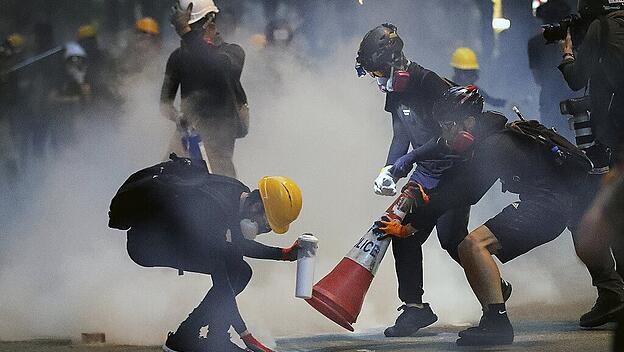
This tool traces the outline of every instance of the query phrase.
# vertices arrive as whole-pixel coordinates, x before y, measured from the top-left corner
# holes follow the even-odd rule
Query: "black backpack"
[[[231,204],[228,195],[237,192],[249,191],[247,187],[237,180],[226,176],[210,174],[204,161],[178,157],[172,152],[168,161],[146,168],[131,175],[121,186],[111,202],[109,213],[109,227],[122,230],[127,230],[138,224],[159,223],[163,224],[175,222],[181,209],[187,209],[189,204],[207,204],[211,207],[215,206],[227,214],[230,210]]]
[[[588,172],[593,168],[593,164],[589,158],[579,148],[557,133],[552,129],[546,127],[535,120],[518,120],[506,124],[505,130],[524,137],[543,146],[545,153],[551,157],[557,165],[578,169]]]

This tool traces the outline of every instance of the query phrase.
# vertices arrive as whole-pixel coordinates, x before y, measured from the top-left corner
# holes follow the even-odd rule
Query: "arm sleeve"
[[[242,238],[239,242],[239,246],[243,251],[243,256],[251,258],[260,259],[281,260],[282,256],[282,252],[281,248],[268,246],[256,241],[246,239]]]
[[[442,213],[446,210],[463,206],[476,204],[501,175],[503,171],[509,169],[512,161],[509,157],[508,150],[515,150],[508,136],[504,134],[499,134],[490,137],[475,149],[473,158],[462,165],[453,173],[442,179],[435,192],[430,195],[430,201],[427,207],[431,212]]]
[[[391,165],[395,163],[397,159],[406,154],[409,148],[410,144],[410,140],[409,135],[407,131],[404,127],[401,121],[393,114],[392,120],[393,130],[393,136],[392,140],[387,157],[386,166]]]
[[[173,105],[180,83],[180,79],[178,71],[179,63],[178,50],[169,57],[166,68],[164,79],[161,90],[160,103],[166,105]]]
[[[591,70],[598,64],[600,48],[600,20],[595,20],[590,25],[584,40],[577,54],[575,59],[565,59],[558,67],[562,73],[568,85],[572,90],[577,91],[586,87],[591,74]]]
[[[434,137],[421,146],[412,150],[405,156],[409,158],[409,160],[415,163],[427,160],[432,160],[439,159],[441,155],[445,155],[449,152],[447,147],[441,142],[439,137]]]

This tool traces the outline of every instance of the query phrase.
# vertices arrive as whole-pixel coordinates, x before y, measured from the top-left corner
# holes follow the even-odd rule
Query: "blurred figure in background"
[[[265,34],[268,45],[273,46],[277,48],[283,49],[287,48],[290,44],[292,40],[294,35],[294,31],[292,27],[289,22],[285,19],[275,19],[270,21],[267,25]]]
[[[87,64],[88,58],[84,49],[76,42],[66,43],[63,55],[64,59],[63,65],[61,69],[60,78],[50,92],[48,105],[50,109],[50,115],[51,121],[50,128],[51,146],[55,152],[59,152],[77,141],[77,134],[76,127],[77,120],[84,116],[86,105],[91,100],[91,85],[87,82],[88,69]]]
[[[566,118],[560,114],[559,102],[571,98],[573,94],[572,90],[567,86],[556,66],[561,59],[561,54],[556,45],[545,45],[545,40],[542,35],[543,29],[528,41],[528,50],[529,66],[533,74],[533,79],[540,88],[539,104],[540,120],[543,125],[556,128],[557,132],[565,137],[570,141],[574,141],[574,133],[570,128]],[[565,0],[550,0],[537,8],[535,16],[545,24],[550,24],[557,23],[570,13],[571,9]]]
[[[123,100],[117,91],[119,85],[116,67],[111,55],[105,50],[100,48],[98,37],[98,31],[96,27],[92,25],[81,25],[78,30],[78,43],[85,51],[88,58],[88,63],[89,69],[87,72],[86,81],[90,82],[93,99],[89,102],[91,113],[88,115],[95,115],[91,122],[98,122],[97,120],[107,123],[109,122],[116,125],[120,113],[119,108]]]
[[[235,44],[224,43],[217,30],[215,19],[219,10],[212,0],[194,1],[182,0],[178,11],[172,18],[174,26],[182,39],[181,46],[172,53],[168,60],[161,93],[161,110],[166,117],[180,125],[188,123],[198,131],[205,147],[207,160],[213,173],[234,177],[236,173],[232,159],[236,139],[246,135],[248,126],[247,98],[240,82],[245,56],[243,49]],[[170,145],[170,149],[181,154],[187,154],[180,142],[180,137],[176,135]],[[181,93],[181,111],[185,121],[181,121],[178,113],[173,104],[179,88]]]
[[[124,76],[138,74],[149,68],[154,66],[160,58],[160,54],[162,47],[162,39],[158,23],[152,17],[145,17],[136,21],[135,26],[135,30],[131,38],[128,46],[122,55],[120,61],[121,66],[120,71]]]
[[[58,76],[54,74],[62,64],[63,59],[62,54],[58,53],[47,57],[29,66],[24,70],[28,84],[27,88],[28,94],[19,129],[23,134],[23,139],[20,147],[23,157],[27,160],[32,157],[39,158],[45,158],[49,139],[50,127],[50,120],[49,93],[57,84]],[[32,56],[43,53],[56,48],[53,28],[51,24],[44,22],[39,22],[34,25],[34,49]]]
[[[475,86],[479,78],[480,68],[476,53],[472,49],[465,47],[461,47],[456,49],[452,56],[450,65],[453,67],[454,71],[452,81],[462,86]],[[486,103],[494,107],[502,108],[506,105],[506,100],[489,96],[480,86],[479,88],[480,93],[484,98]]]
[[[16,72],[5,74],[2,73],[7,70],[20,61],[24,45],[24,38],[20,35],[15,33],[8,36],[0,46],[0,176],[1,182],[11,185],[17,180],[18,168],[18,150],[16,147],[17,140],[16,135],[17,131],[16,124],[19,100],[21,98],[18,74]]]

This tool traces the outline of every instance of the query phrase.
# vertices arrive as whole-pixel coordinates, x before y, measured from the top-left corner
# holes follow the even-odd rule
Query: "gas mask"
[[[68,57],[66,64],[66,71],[69,77],[75,81],[76,83],[81,84],[85,83],[86,71],[87,69],[84,63],[82,58],[78,57]]]
[[[240,225],[241,231],[244,237],[245,238],[249,240],[254,240],[259,234],[259,228],[258,223],[250,219],[245,219],[240,220]]]
[[[445,141],[449,148],[455,153],[459,154],[463,154],[471,148],[474,143],[474,137],[471,133],[466,131],[461,130],[452,134],[451,137],[445,136]],[[440,127],[445,131],[450,131],[453,129],[457,128],[457,122],[453,121],[447,122],[441,122]],[[443,135],[447,134],[443,132]]]
[[[402,70],[396,70],[392,66],[389,77],[376,77],[377,84],[380,90],[385,93],[392,92],[402,92],[406,90],[410,80],[410,75],[408,71]]]

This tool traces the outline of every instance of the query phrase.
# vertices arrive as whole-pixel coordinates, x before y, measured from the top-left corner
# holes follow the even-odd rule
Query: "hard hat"
[[[282,176],[266,176],[259,180],[258,185],[266,216],[270,226],[273,231],[278,234],[282,234],[288,231],[290,225],[298,216],[302,207],[302,197],[300,189],[292,179]]]
[[[25,41],[24,37],[19,34],[15,33],[13,33],[7,37],[6,42],[13,48],[19,48],[23,46]]]
[[[257,33],[252,35],[249,39],[249,41],[255,48],[260,49],[265,48],[267,44],[267,39],[265,35],[260,33]]]
[[[465,47],[461,47],[456,49],[452,56],[451,62],[451,66],[458,69],[467,70],[475,70],[479,69],[479,66],[476,54],[472,49]]]
[[[76,42],[69,42],[65,44],[64,54],[64,58],[66,59],[72,57],[80,57],[84,58],[88,57],[84,49]]]
[[[190,3],[193,3],[193,7],[190,19],[188,24],[192,24],[202,19],[211,12],[218,13],[219,11],[218,7],[215,5],[213,0],[181,0],[179,1],[181,9],[187,9]]]
[[[156,35],[160,34],[159,27],[158,23],[152,18],[150,17],[145,17],[136,21],[135,26],[135,27],[138,31],[143,32],[149,34]]]
[[[389,23],[385,23],[372,29],[366,34],[361,42],[357,55],[356,62],[367,71],[371,72],[374,71],[387,69],[388,67],[393,66],[403,58],[402,51],[404,44],[397,32],[397,27]]]
[[[83,25],[79,27],[78,34],[78,39],[84,39],[92,37],[95,37],[97,34],[97,29],[92,25]]]
[[[438,122],[453,121],[460,121],[469,116],[476,116],[483,111],[484,99],[476,86],[455,86],[448,89],[439,100],[434,103],[432,114],[434,120]]]

